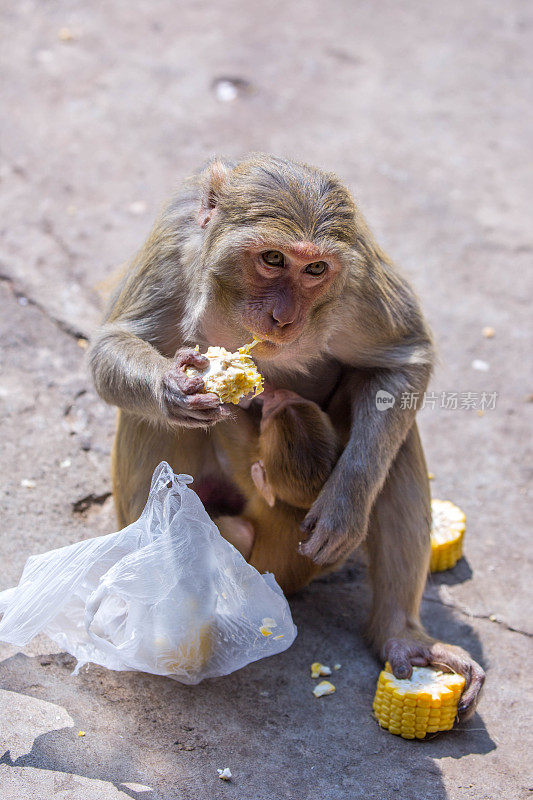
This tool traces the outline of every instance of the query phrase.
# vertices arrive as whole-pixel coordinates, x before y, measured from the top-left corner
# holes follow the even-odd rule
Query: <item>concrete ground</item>
[[[294,646],[282,655],[195,687],[140,673],[115,673],[93,666],[72,678],[73,660],[42,635],[23,650],[0,644],[0,800],[60,799],[241,800],[376,800],[513,799],[531,796],[531,741],[527,739],[532,624],[527,503],[531,487],[532,376],[531,357],[531,144],[531,11],[519,0],[450,0],[446,3],[383,0],[279,2],[141,0],[101,3],[24,0],[3,6],[0,252],[1,334],[1,589],[16,584],[27,556],[114,529],[108,465],[115,413],[97,398],[87,375],[83,347],[100,314],[102,283],[140,245],[159,206],[176,181],[214,152],[235,156],[254,149],[296,157],[338,172],[353,190],[378,237],[416,287],[436,335],[441,360],[432,383],[438,401],[421,412],[420,421],[436,496],[455,500],[467,512],[466,558],[452,571],[430,579],[422,611],[433,634],[466,647],[488,670],[486,689],[475,718],[451,732],[423,743],[404,741],[379,729],[371,716],[371,699],[379,667],[364,647],[361,631],[369,596],[363,569],[353,566],[317,582],[290,603],[300,632]],[[317,700],[311,695],[310,662],[341,662],[336,695]],[[495,409],[442,409],[440,392],[498,392]],[[215,769],[230,766],[234,782],[222,784]],[[494,338],[482,336],[484,326],[494,327]]]

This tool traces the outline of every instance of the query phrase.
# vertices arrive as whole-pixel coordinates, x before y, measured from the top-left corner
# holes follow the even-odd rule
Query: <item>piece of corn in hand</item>
[[[255,338],[253,342],[238,348],[237,352],[232,353],[222,347],[209,346],[205,354],[210,362],[204,371],[189,366],[186,371],[189,376],[200,375],[204,378],[204,391],[216,393],[222,402],[229,402],[236,404],[249,393],[254,392],[254,397],[263,391],[262,378],[249,354],[252,347],[260,341]]]
[[[428,667],[413,667],[413,673],[410,679],[397,679],[392,673],[388,661],[379,677],[373,705],[374,714],[381,726],[390,732],[407,739],[424,738],[427,734],[452,729],[457,713],[458,702],[465,683],[464,677],[454,673],[447,673]]]
[[[466,517],[462,510],[449,501],[434,499],[431,501],[432,523],[430,538],[431,542],[431,549],[430,572],[437,572],[452,568],[463,555],[463,539],[466,526]]]

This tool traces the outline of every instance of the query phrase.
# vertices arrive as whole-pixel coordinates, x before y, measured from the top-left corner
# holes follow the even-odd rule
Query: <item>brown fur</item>
[[[95,384],[103,398],[121,408],[113,461],[114,489],[119,522],[124,525],[137,517],[145,501],[153,468],[164,458],[179,472],[190,472],[198,480],[207,473],[235,479],[248,499],[244,515],[254,519],[255,539],[250,561],[262,570],[272,570],[287,591],[300,587],[322,569],[336,565],[366,539],[375,593],[369,636],[382,657],[389,656],[398,677],[409,674],[411,664],[437,657],[468,675],[466,711],[472,710],[484,677],[481,668],[461,651],[433,642],[419,624],[419,605],[427,570],[429,547],[428,483],[424,459],[414,419],[415,411],[401,408],[401,393],[425,391],[434,359],[431,339],[414,293],[375,242],[349,192],[336,177],[305,165],[258,154],[233,165],[216,159],[184,186],[165,208],[115,294],[90,354]],[[259,409],[238,409],[232,422],[214,395],[204,394],[183,370],[198,357],[188,347],[218,344],[232,350],[249,340],[252,332],[266,339],[254,352],[260,371],[274,387],[291,389],[326,410],[344,449],[307,514],[279,499],[271,509],[256,491],[249,474],[250,456],[242,460],[238,437],[259,443]],[[304,252],[317,252],[328,264],[327,274],[316,280],[306,274]],[[283,268],[274,273],[264,265],[261,253],[269,249],[285,253]],[[375,399],[378,389],[392,393],[397,403],[386,411],[377,411]]]

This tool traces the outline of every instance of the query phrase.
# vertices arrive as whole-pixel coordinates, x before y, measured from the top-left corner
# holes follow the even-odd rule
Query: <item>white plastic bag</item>
[[[21,646],[42,631],[79,660],[75,672],[88,661],[116,670],[138,670],[167,676],[191,685],[205,678],[227,674],[251,662],[287,649],[297,635],[288,604],[272,574],[260,575],[218,531],[195,492],[186,486],[193,479],[186,475],[176,475],[165,461],[155,469],[147,504],[139,520],[117,533],[89,539],[28,559],[18,586],[0,593],[0,640]]]

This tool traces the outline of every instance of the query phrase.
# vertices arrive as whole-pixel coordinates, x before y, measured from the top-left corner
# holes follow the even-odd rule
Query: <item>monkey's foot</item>
[[[466,651],[459,647],[439,642],[420,641],[408,635],[404,638],[391,638],[385,643],[384,650],[385,659],[389,661],[392,671],[396,678],[400,679],[411,678],[413,666],[429,666],[438,669],[457,673],[465,677],[465,687],[458,705],[458,716],[463,721],[469,719],[475,711],[485,679],[485,672],[477,662],[472,659]]]
[[[222,536],[236,548],[243,556],[247,561],[250,557],[254,541],[254,530],[253,525],[242,517],[236,516],[221,516],[214,520]]]

